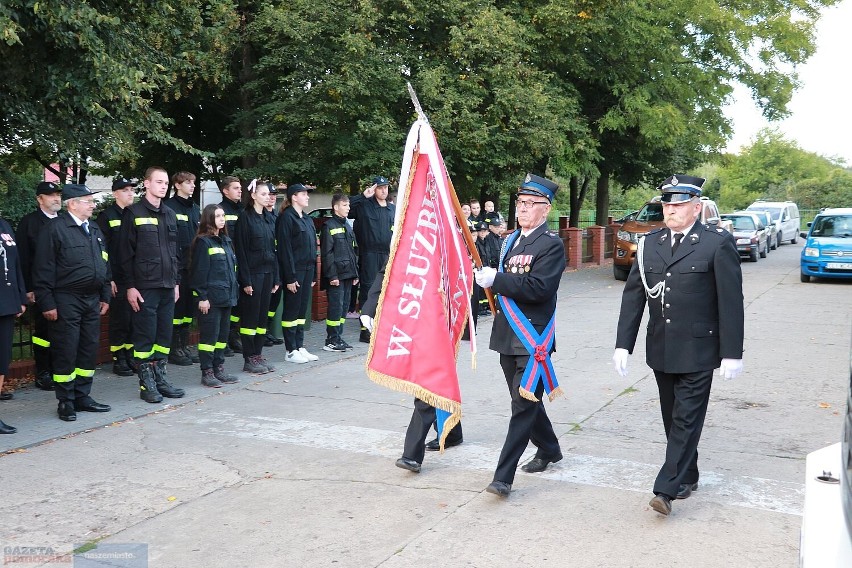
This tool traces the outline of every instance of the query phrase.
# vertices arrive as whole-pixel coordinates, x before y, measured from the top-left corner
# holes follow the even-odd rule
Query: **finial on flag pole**
[[[418,98],[410,82],[406,82],[409,93],[419,119],[424,121],[428,123],[428,119],[423,111]]]

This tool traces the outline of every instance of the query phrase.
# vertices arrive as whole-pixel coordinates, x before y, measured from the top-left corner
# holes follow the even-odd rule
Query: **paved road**
[[[541,475],[518,474],[512,495],[504,502],[485,492],[499,453],[509,416],[508,396],[495,355],[487,350],[491,319],[481,321],[477,371],[470,370],[471,355],[463,351],[458,365],[463,383],[465,443],[441,455],[428,454],[419,476],[394,467],[412,407],[409,398],[370,383],[362,370],[366,345],[344,355],[319,351],[325,329],[317,324],[308,334],[308,348],[322,356],[319,362],[303,365],[285,364],[281,347],[270,352],[280,371],[260,378],[243,376],[240,384],[216,391],[198,386],[197,369],[172,369],[176,383],[190,391],[178,406],[145,404],[137,399],[134,380],[98,373],[93,394],[115,408],[109,415],[81,414],[75,424],[58,421],[50,393],[25,389],[13,401],[0,403],[0,417],[21,429],[18,435],[0,437],[0,476],[4,490],[0,539],[8,565],[24,547],[46,547],[59,554],[85,543],[97,543],[96,552],[122,551],[129,544],[146,546],[149,567],[279,567],[325,566],[389,568],[440,562],[444,566],[701,567],[796,567],[803,495],[805,454],[838,440],[847,379],[852,309],[851,283],[799,283],[799,245],[785,245],[758,263],[743,263],[746,309],[746,373],[735,381],[716,381],[701,446],[701,487],[689,500],[676,502],[673,514],[664,519],[649,509],[650,488],[665,449],[654,378],[644,363],[642,337],[625,379],[615,374],[610,362],[622,283],[613,280],[610,266],[565,273],[560,292],[556,369],[567,395],[548,406],[566,458]],[[355,343],[356,323],[349,320],[345,334]],[[68,566],[67,558],[53,562],[15,565]]]

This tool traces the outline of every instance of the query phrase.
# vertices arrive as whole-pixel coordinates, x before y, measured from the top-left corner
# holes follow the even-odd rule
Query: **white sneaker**
[[[307,363],[308,359],[303,356],[299,350],[293,350],[285,355],[285,361],[292,363]]]
[[[316,361],[320,358],[310,353],[303,347],[299,349],[299,353],[308,361]]]

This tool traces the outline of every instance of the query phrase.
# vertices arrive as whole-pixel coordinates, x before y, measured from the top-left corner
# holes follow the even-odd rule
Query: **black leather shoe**
[[[112,408],[108,405],[99,403],[90,398],[88,399],[84,399],[80,401],[75,401],[74,406],[77,412],[109,412]]]
[[[532,473],[536,473],[544,471],[550,463],[555,463],[564,458],[560,451],[556,456],[549,458],[544,458],[536,457],[521,468],[523,472]]]
[[[49,372],[44,371],[37,374],[36,378],[34,382],[39,389],[51,391],[54,390],[54,384],[52,376]]]
[[[61,420],[70,422],[76,420],[76,413],[74,405],[72,402],[67,402],[63,401],[58,403],[58,415]]]
[[[671,500],[669,497],[663,494],[657,494],[650,500],[649,504],[654,510],[662,515],[667,516],[669,515],[672,509]]]
[[[488,485],[485,492],[491,493],[497,495],[501,497],[506,497],[510,494],[511,490],[511,484],[506,483],[501,481],[494,481]]]
[[[435,439],[425,444],[425,449],[428,451],[438,451],[440,448],[439,438],[435,438]],[[463,438],[458,440],[445,442],[445,449],[452,447],[457,446],[463,443]]]
[[[5,424],[1,419],[0,421],[0,434],[13,434],[17,432],[17,430],[15,427]]]
[[[360,331],[359,337],[359,341],[363,343],[370,343],[371,336],[370,332],[365,329]]]
[[[0,401],[4,401],[13,399],[14,397],[13,393],[9,392],[3,392],[5,393],[0,393]]]
[[[697,490],[698,486],[697,482],[694,483],[680,484],[676,497],[676,499],[685,499],[689,497],[693,491]]]
[[[404,457],[398,459],[395,463],[396,466],[400,468],[405,469],[414,473],[419,473],[421,470],[421,464],[413,460]]]

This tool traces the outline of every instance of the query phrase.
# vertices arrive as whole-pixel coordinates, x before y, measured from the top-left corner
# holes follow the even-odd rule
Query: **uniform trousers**
[[[90,394],[92,382],[95,371],[100,332],[100,298],[98,293],[75,293],[54,291],[57,305],[57,320],[49,322],[49,332],[55,396],[58,400],[70,402],[87,398]]]
[[[519,461],[530,441],[537,447],[536,457],[547,459],[560,455],[561,451],[558,440],[545,410],[542,398],[544,391],[543,383],[540,382],[534,393],[539,402],[529,401],[520,395],[519,388],[529,356],[517,356],[500,354],[500,364],[509,388],[512,402],[511,407],[512,413],[506,438],[498,462],[493,480],[512,484]]]
[[[140,303],[140,309],[137,313],[131,310],[131,335],[133,346],[133,356],[137,361],[144,362],[155,360],[166,359],[169,353],[172,339],[175,299],[174,288],[152,288],[138,290],[144,301]]]
[[[410,423],[407,429],[404,444],[403,457],[422,464],[425,454],[425,440],[436,419],[436,408],[415,397],[413,411]],[[448,434],[445,443],[451,444],[461,440],[463,436],[460,422]]]
[[[388,258],[388,253],[384,252],[377,252],[361,250],[359,261],[359,302],[360,306],[365,306],[370,290],[377,275],[387,262]]]
[[[16,317],[13,313],[9,315],[0,316],[0,376],[7,375],[11,361],[14,326]]]
[[[267,315],[270,322],[274,319],[281,301],[282,296],[284,287],[279,285],[279,289],[272,293],[269,304],[268,313]]]
[[[329,284],[326,289],[327,297],[327,317],[326,321],[327,331],[327,342],[336,342],[342,340],[342,332],[345,322],[346,310],[349,305],[353,279],[340,280],[338,286],[333,286]]]
[[[713,375],[713,370],[679,374],[666,373],[654,370],[660,397],[662,417],[667,440],[665,461],[655,481],[653,492],[657,494],[663,494],[673,499],[677,494],[679,485],[697,483],[699,476],[697,463],[698,455],[697,448],[702,431],[708,405]]]
[[[282,329],[287,353],[302,348],[304,343],[304,326],[309,302],[312,291],[312,284],[315,270],[313,266],[296,270],[296,282],[300,283],[295,294],[286,289],[284,296],[284,306],[282,316]]]
[[[231,307],[217,307],[211,306],[208,310],[207,314],[197,313],[200,334],[198,348],[200,366],[201,370],[212,369],[224,363],[224,350],[227,345]]]
[[[33,311],[33,324],[32,347],[34,360],[37,374],[48,373],[52,372],[50,349],[50,341],[49,322],[43,317],[43,311],[37,302],[29,308]]]
[[[123,286],[116,286],[117,292],[110,302],[109,317],[109,338],[111,354],[114,356],[122,350],[127,350],[129,355],[132,351],[133,345],[131,339],[131,309],[126,295],[128,290]]]
[[[181,271],[181,282],[179,286],[179,297],[175,304],[175,308],[173,316],[173,324],[177,327],[191,324],[192,320],[197,304],[197,302],[192,294],[192,290],[190,286],[190,276],[188,271]]]
[[[269,306],[271,294],[273,275],[268,272],[265,273],[251,273],[252,289],[252,295],[248,295],[241,289],[239,294],[238,307],[240,314],[240,322],[239,326],[244,358],[261,355],[265,340],[267,329]]]

